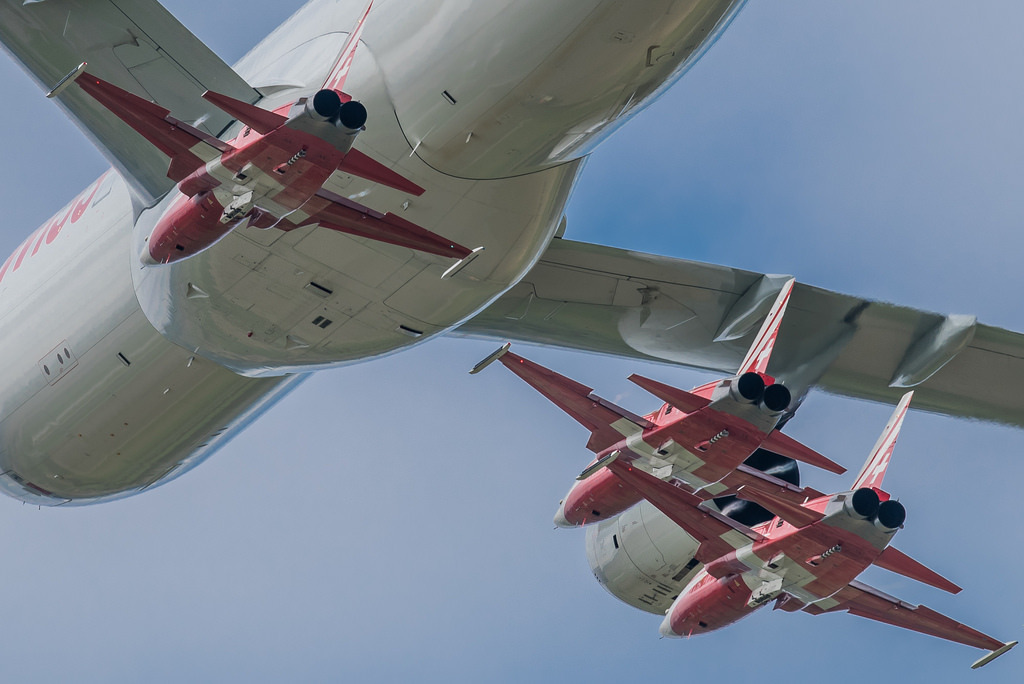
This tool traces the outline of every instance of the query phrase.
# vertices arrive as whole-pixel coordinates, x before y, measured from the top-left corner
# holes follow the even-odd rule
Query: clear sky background
[[[761,612],[727,630],[688,641],[658,639],[659,619],[621,604],[592,580],[579,531],[553,530],[556,503],[589,457],[584,430],[499,366],[472,378],[465,371],[496,344],[447,338],[380,361],[317,375],[200,468],[166,486],[120,502],[78,509],[41,509],[0,498],[0,532],[4,549],[0,679],[7,681],[634,681],[786,681],[790,679],[1015,682],[1024,680],[1024,650],[971,674],[967,667],[981,652],[853,617]],[[1024,6],[1016,2],[828,2],[750,3],[718,43],[676,87],[595,152],[568,209],[569,238],[795,276],[814,285],[945,313],[974,313],[983,322],[1023,331],[1024,101],[1022,91]],[[913,412],[905,423],[886,485],[909,509],[895,545],[965,586],[956,598],[877,569],[863,579],[890,593],[937,609],[1005,640],[1024,633],[1020,500],[1024,431]],[[0,59],[3,88],[0,251],[7,252],[107,167],[99,154],[10,60]],[[787,431],[856,472],[892,409],[814,392]],[[166,1],[171,11],[231,63],[301,3],[278,0],[238,3]],[[567,352],[519,349],[640,413],[658,402],[624,380],[635,371],[685,388],[711,379],[707,374]],[[832,492],[852,479],[805,471],[807,483]]]

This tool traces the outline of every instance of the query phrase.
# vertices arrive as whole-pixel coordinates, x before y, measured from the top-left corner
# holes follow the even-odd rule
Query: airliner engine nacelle
[[[631,606],[652,614],[663,615],[699,570],[700,564],[694,557],[699,544],[646,500],[619,515],[586,527],[586,553],[588,562],[597,581],[613,596]]]

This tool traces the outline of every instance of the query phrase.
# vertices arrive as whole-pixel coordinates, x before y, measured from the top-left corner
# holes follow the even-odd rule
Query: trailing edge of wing
[[[953,594],[959,593],[962,588],[892,546],[888,546],[874,562],[874,565]]]
[[[389,212],[381,213],[325,190],[321,190],[302,207],[311,217],[299,225],[309,225],[318,223],[329,229],[449,258],[461,259],[471,254],[471,250]]]

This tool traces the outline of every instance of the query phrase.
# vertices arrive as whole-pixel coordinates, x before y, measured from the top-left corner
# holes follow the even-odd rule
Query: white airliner
[[[231,69],[150,0],[113,0],[101,3],[4,3],[0,39],[93,139],[115,165],[39,228],[0,266],[0,320],[6,331],[0,370],[5,380],[0,421],[0,488],[24,500],[47,505],[90,503],[139,492],[188,471],[312,371],[381,356],[446,333],[504,337],[716,369],[734,367],[785,278],[560,240],[564,206],[587,152],[683,74],[728,24],[740,3],[714,2],[642,9],[633,4],[595,1],[564,6],[522,0],[499,3],[309,3]],[[777,374],[790,382],[884,401],[916,386],[921,408],[1020,423],[1020,395],[996,396],[976,377],[1022,338],[979,324],[973,317],[932,315],[797,285],[786,338],[801,341],[776,350]]]
[[[727,3],[706,3],[708,31],[680,16],[678,24],[650,26],[668,36],[631,29],[643,16],[617,17],[610,3],[587,3],[586,17],[554,16],[540,3],[506,3],[522,25],[472,20],[464,7],[423,8],[382,1],[369,15],[345,90],[367,106],[368,121],[353,147],[425,189],[417,196],[339,172],[326,181],[333,194],[406,220],[478,253],[456,260],[312,225],[286,231],[239,225],[207,250],[166,266],[147,262],[144,243],[171,202],[168,157],[71,82],[57,97],[100,143],[122,175],[106,174],[13,252],[0,284],[0,322],[5,333],[0,446],[6,492],[43,505],[87,503],[130,494],[169,480],[200,461],[301,377],[294,374],[388,353],[460,326],[465,334],[512,338],[723,370],[735,368],[784,279],[554,240],[580,158],[622,122],[688,66],[710,39],[689,42],[693,34],[716,35],[731,10]],[[230,121],[200,96],[208,89],[272,110],[310,96],[324,83],[365,7],[360,3],[315,3],[234,68],[240,79],[149,3],[117,1],[120,17],[90,20],[88,12],[108,4],[51,2],[3,4],[2,40],[48,90],[85,61],[88,73],[163,106],[173,118],[215,135]],[[959,319],[860,301],[798,284],[791,313],[813,348],[778,346],[779,374],[794,377],[811,360],[818,365],[804,381],[856,396],[890,400],[912,385],[922,407],[1018,424],[1021,399],[1008,392],[995,398],[974,372],[991,366],[991,354],[1020,348],[1019,336]],[[445,41],[423,38],[423,27],[446,20]],[[690,50],[649,51],[669,39]],[[474,50],[489,55],[487,65],[464,58]],[[238,123],[218,137],[227,142],[243,131]],[[588,37],[602,44],[588,53]],[[1021,373],[1012,362],[1003,374]]]

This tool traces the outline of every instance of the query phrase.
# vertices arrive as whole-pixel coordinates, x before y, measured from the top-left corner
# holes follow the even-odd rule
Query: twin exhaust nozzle
[[[766,386],[762,375],[756,372],[748,372],[742,374],[731,384],[730,389],[736,399],[747,403],[756,404],[768,413],[777,414],[786,410],[789,406],[792,399],[790,391],[783,384],[775,383]]]
[[[900,528],[906,520],[906,514],[905,507],[897,501],[890,499],[885,501],[881,501],[876,490],[869,488],[862,488],[853,492],[845,501],[844,508],[852,515],[867,520],[873,520],[876,526],[888,530],[895,530]]]
[[[367,111],[362,104],[352,99],[343,103],[340,96],[336,91],[329,89],[322,89],[306,100],[305,109],[307,115],[316,120],[334,123],[337,127],[353,133],[362,129],[367,119]]]

